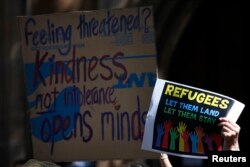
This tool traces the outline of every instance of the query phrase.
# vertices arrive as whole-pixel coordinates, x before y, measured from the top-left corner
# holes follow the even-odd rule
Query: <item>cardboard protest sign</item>
[[[157,79],[153,93],[149,110],[146,121],[144,136],[142,145],[142,149],[155,152],[165,152],[169,154],[184,157],[200,158],[203,159],[207,158],[207,152],[212,151],[218,151],[222,150],[223,140],[221,136],[221,130],[218,126],[218,117],[226,117],[231,121],[236,122],[242,111],[245,105],[238,101],[229,97],[217,93],[202,89],[165,80],[161,79]]]
[[[155,156],[154,154],[141,150],[142,136],[147,112],[156,78],[156,55],[154,38],[153,12],[151,7],[139,7],[139,8],[87,11],[30,16],[22,16],[18,17],[22,48],[22,54],[24,62],[28,102],[29,106],[28,111],[30,115],[30,120],[34,158],[43,160],[64,161],[84,160],[142,158]]]

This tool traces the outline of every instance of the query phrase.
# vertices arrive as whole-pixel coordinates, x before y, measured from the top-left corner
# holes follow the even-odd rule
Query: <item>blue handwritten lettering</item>
[[[93,36],[99,36],[97,35],[104,36],[109,36],[118,33],[123,33],[130,32],[134,30],[139,31],[140,29],[140,12],[138,7],[136,15],[131,14],[127,16],[123,15],[119,16],[112,15],[110,10],[107,11],[106,16],[103,20],[99,20],[94,17],[89,20],[86,19],[85,14],[81,14],[79,17],[79,25],[77,26],[77,30],[79,30],[80,36],[81,39],[85,38],[89,38]]]
[[[122,112],[118,111],[120,112],[115,113],[110,111],[102,112],[101,115],[101,132],[102,140],[104,140],[108,137],[111,137],[113,141],[116,140],[124,140],[124,135],[127,134],[127,141],[134,140],[142,140],[143,134],[143,128],[145,124],[145,116],[147,113],[147,111],[143,112],[141,110],[140,98],[137,95],[136,105],[137,103],[137,109],[133,112],[131,113],[126,111]],[[110,130],[111,134],[106,133]]]
[[[32,46],[47,45],[57,44],[64,43],[62,44],[67,44],[67,46],[66,50],[61,49],[59,46],[58,51],[60,55],[65,55],[69,54],[71,50],[72,32],[72,27],[73,26],[69,25],[66,27],[58,26],[56,27],[54,23],[52,23],[50,19],[47,19],[47,27],[43,29],[37,30],[33,31],[32,29],[36,29],[36,27],[35,27],[37,24],[35,19],[31,17],[27,19],[25,23],[25,34],[24,32],[25,38],[25,43],[26,45],[30,45],[30,41],[32,44]]]

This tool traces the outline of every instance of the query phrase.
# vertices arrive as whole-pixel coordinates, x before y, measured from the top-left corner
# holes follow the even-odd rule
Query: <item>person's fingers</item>
[[[221,132],[221,134],[222,136],[227,138],[232,137],[237,137],[240,131],[240,126],[235,123],[232,122],[224,117],[221,117],[220,119],[219,117],[220,123],[217,125],[222,127]]]
[[[220,117],[219,120],[222,121],[227,121],[228,119],[224,117]]]
[[[167,154],[163,153],[161,153],[160,159],[161,167],[172,167],[172,166]]]
[[[222,128],[221,133],[223,137],[229,137],[236,136],[239,134],[237,132],[232,130],[229,128],[225,126],[223,127]]]
[[[238,138],[240,130],[240,126],[238,124],[231,121],[224,117],[223,118],[219,118],[220,123],[217,125],[221,127],[221,136],[225,139],[224,142],[224,149],[227,150],[239,150],[239,147]]]
[[[240,126],[236,124],[231,122],[232,121],[226,120],[228,121],[224,121],[218,124],[218,126],[221,126],[222,128],[226,128],[225,127],[230,130],[236,132],[234,133],[239,133],[240,129]]]

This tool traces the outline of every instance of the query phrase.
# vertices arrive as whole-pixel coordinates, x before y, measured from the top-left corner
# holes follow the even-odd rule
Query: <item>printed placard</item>
[[[184,157],[201,158],[206,159],[208,151],[221,151],[223,140],[221,136],[221,130],[218,126],[218,117],[226,117],[231,121],[236,122],[241,113],[244,108],[244,104],[234,99],[217,93],[202,89],[182,84],[161,79],[158,78],[152,96],[149,112],[147,116],[144,136],[143,140],[142,149],[157,152],[165,152],[168,154]]]

